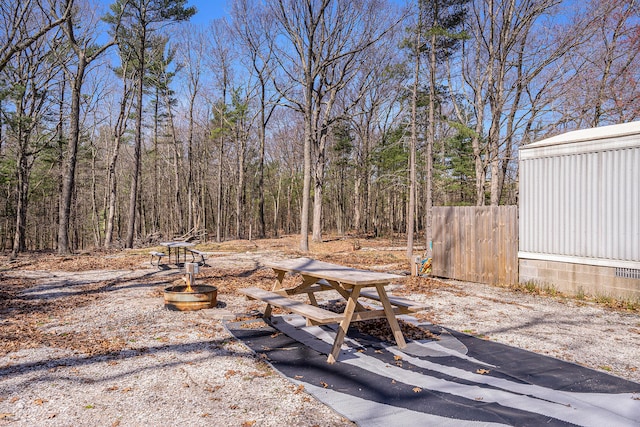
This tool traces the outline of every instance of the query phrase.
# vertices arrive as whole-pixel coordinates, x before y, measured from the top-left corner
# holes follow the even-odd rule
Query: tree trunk
[[[73,194],[75,182],[75,172],[77,161],[77,154],[80,137],[80,102],[82,86],[87,62],[84,55],[79,55],[76,73],[72,82],[70,121],[70,131],[65,164],[59,218],[58,241],[58,254],[61,255],[70,253],[68,240],[69,222]]]
[[[165,95],[165,100],[167,107],[169,119],[169,124],[171,129],[171,133],[173,149],[173,155],[174,189],[174,199],[175,205],[173,209],[177,216],[178,233],[183,234],[187,231],[184,227],[183,206],[182,201],[180,183],[180,147],[174,123],[174,116],[171,107],[171,100]]]
[[[156,85],[154,93],[155,100],[153,108],[153,182],[157,184],[152,188],[152,207],[151,211],[152,219],[152,230],[156,231],[160,229],[160,214],[159,201],[158,186],[159,172],[158,159],[160,155],[159,152],[159,133],[160,117],[159,113],[160,93],[159,89]]]
[[[259,224],[258,237],[264,238],[266,234],[265,209],[264,180],[265,147],[266,138],[265,103],[266,93],[265,83],[261,80],[260,120],[259,135],[260,144],[259,153],[258,189],[258,218]]]
[[[429,70],[430,74],[429,79],[429,101],[428,110],[427,137],[425,153],[426,184],[425,205],[425,234],[426,256],[431,258],[432,241],[433,237],[432,222],[433,194],[433,151],[435,143],[435,116],[437,91],[436,72],[437,74],[436,41],[436,34],[431,34],[431,43]],[[435,26],[440,25],[436,21]]]
[[[238,180],[236,194],[236,235],[238,239],[243,238],[243,228],[242,230],[243,222],[244,193],[245,179],[245,161],[246,139],[243,128],[239,131],[238,140],[239,145],[238,152],[238,159],[237,168]],[[242,119],[238,125],[243,127]]]
[[[127,235],[125,246],[132,249],[135,234],[136,217],[140,171],[141,161],[142,133],[143,100],[144,90],[144,56],[145,49],[143,48],[140,53],[141,55],[141,64],[138,70],[136,117],[136,124],[134,150],[133,158],[134,162],[130,189],[129,212]],[[144,48],[145,44],[143,41],[142,45]]]
[[[146,67],[147,29],[146,25],[143,25],[139,28],[140,32],[138,43],[138,56],[139,60],[136,71],[137,75],[137,88],[136,123],[134,149],[134,161],[130,191],[128,227],[125,246],[132,249],[136,228],[136,217],[141,163],[142,135],[142,130],[143,102]]]
[[[320,137],[321,141],[318,145],[313,177],[314,179],[314,193],[313,216],[312,241],[316,242],[322,242],[322,216],[323,198],[325,167],[326,160],[324,147],[326,143],[327,136],[325,131]]]
[[[417,132],[417,110],[420,69],[421,41],[423,13],[421,4],[419,7],[417,28],[415,29],[414,52],[414,72],[412,89],[411,108],[411,134],[409,144],[409,200],[407,208],[407,220],[406,224],[407,246],[406,256],[411,261],[413,254],[415,221],[414,216],[416,208],[415,195],[416,197],[416,157],[417,141],[418,137]]]
[[[28,201],[29,180],[28,175],[27,143],[23,139],[28,137],[23,134],[18,136],[22,148],[18,154],[17,162],[16,209],[16,225],[13,242],[12,252],[10,258],[15,259],[19,253],[25,251],[26,247],[26,225]]]
[[[309,241],[308,237],[309,227],[310,187],[311,189],[311,123],[307,120],[305,120],[304,153],[304,162],[302,204],[300,215],[300,250],[307,253],[309,250]]]
[[[216,242],[220,243],[222,240],[222,230],[223,208],[223,171],[224,149],[224,138],[222,135],[219,142],[218,163],[219,168],[218,169],[217,205],[216,232]]]

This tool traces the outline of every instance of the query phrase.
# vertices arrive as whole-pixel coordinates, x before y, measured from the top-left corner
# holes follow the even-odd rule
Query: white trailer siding
[[[625,124],[571,132],[531,144],[520,149],[520,166],[519,257],[524,258],[627,268],[640,268],[640,121]]]

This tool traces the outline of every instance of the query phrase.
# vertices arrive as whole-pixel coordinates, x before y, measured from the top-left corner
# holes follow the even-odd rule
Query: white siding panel
[[[626,134],[622,145],[614,139],[602,140],[599,146],[596,141],[588,142],[589,150],[585,152],[573,151],[567,145],[561,150],[555,150],[552,146],[546,145],[540,148],[522,148],[520,171],[520,248],[522,252],[595,259],[640,262],[640,134],[632,135]]]
[[[601,194],[602,198],[603,214],[599,225],[600,231],[599,247],[598,258],[611,258],[612,253],[611,236],[613,232],[613,211],[614,197],[617,191],[614,185],[614,173],[612,173],[614,165],[613,161],[614,151],[606,151],[600,154],[604,157],[604,169],[601,174],[603,181]]]
[[[630,251],[632,259],[640,260],[640,187],[640,148],[634,150],[630,160],[632,164],[630,174],[631,181],[630,196],[631,203],[630,212],[630,243],[631,247]]]

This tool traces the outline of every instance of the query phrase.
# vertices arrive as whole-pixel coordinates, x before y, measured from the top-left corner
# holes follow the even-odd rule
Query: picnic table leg
[[[263,318],[270,318],[272,313],[272,306],[269,304],[268,303],[263,314]]]
[[[376,287],[381,302],[384,308],[384,311],[394,336],[396,343],[399,348],[406,348],[406,343],[403,335],[397,320],[395,316],[393,308],[390,302],[383,285],[379,283]]]
[[[326,280],[344,299],[348,301],[350,297],[351,293],[343,288],[338,282],[330,280]],[[357,296],[355,302],[356,306],[355,311],[365,311],[365,308],[358,302],[357,301]]]
[[[316,283],[318,279],[316,277],[308,276],[303,276],[303,280],[302,284],[298,285],[296,289],[298,289],[300,293],[306,293],[309,299],[310,305],[318,306],[318,304],[313,291],[304,292],[304,290],[309,288],[311,286]]]
[[[331,352],[328,357],[327,362],[332,365],[336,361],[345,337],[351,322],[353,315],[355,311],[360,291],[360,288],[356,286],[353,289],[348,299],[344,313],[344,318],[339,325],[335,340]]]
[[[279,289],[282,289],[283,285],[282,285],[286,271],[282,270],[274,270],[276,274],[276,280],[272,288],[272,291],[275,291]]]
[[[282,284],[286,271],[282,270],[276,270],[274,269],[275,272],[277,277],[275,282],[272,288],[272,291],[275,291],[279,289],[282,289],[283,285]],[[267,318],[271,317],[272,310],[272,306],[269,304],[267,304],[263,316],[263,318]]]

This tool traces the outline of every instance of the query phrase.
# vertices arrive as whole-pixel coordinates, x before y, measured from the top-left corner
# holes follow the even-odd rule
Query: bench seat
[[[201,259],[197,262],[202,265],[205,265],[206,257],[204,256],[208,255],[204,252],[195,249],[191,249],[187,248],[187,249],[191,254],[194,261],[196,260],[195,257],[197,256]]]
[[[159,267],[162,257],[167,256],[165,253],[156,251],[150,251],[149,253],[151,256],[151,260],[150,262],[152,266],[154,265],[153,260],[154,262],[154,258],[158,258],[156,265],[157,266]]]
[[[318,324],[322,324],[339,323],[344,317],[341,313],[337,313],[327,310],[286,297],[276,293],[264,290],[259,288],[252,287],[239,290],[239,292],[251,299],[259,300],[265,302],[270,305],[298,314]]]

